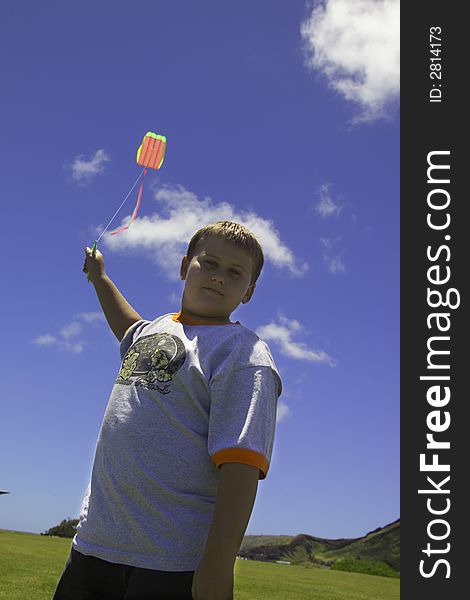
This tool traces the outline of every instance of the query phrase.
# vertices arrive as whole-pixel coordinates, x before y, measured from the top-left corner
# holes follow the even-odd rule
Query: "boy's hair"
[[[232,242],[246,252],[253,259],[253,269],[252,273],[251,284],[254,284],[260,275],[264,262],[264,255],[260,244],[253,233],[249,229],[242,225],[231,221],[219,221],[208,225],[200,229],[194,234],[189,243],[186,254],[189,262],[196,253],[197,245],[209,236],[216,236]]]

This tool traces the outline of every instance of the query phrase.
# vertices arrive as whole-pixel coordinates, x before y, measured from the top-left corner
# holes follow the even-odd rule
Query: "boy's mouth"
[[[201,289],[207,290],[212,293],[215,294],[222,296],[224,295],[220,292],[211,288],[205,286]]]

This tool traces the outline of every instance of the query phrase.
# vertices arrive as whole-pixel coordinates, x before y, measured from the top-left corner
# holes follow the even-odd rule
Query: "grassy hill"
[[[380,575],[396,576],[400,569],[400,519],[360,537],[350,539],[344,538],[333,540],[321,538],[305,534],[300,534],[296,536],[245,536],[240,550],[239,555],[248,559],[273,562],[280,561],[287,561],[296,565],[332,567],[340,569],[367,572],[368,568],[375,572],[380,571]]]
[[[243,560],[236,560],[234,572],[234,600],[333,600],[400,600],[400,588],[398,579],[316,568],[306,569],[298,566]],[[70,539],[0,530],[0,600],[50,600],[70,550]]]

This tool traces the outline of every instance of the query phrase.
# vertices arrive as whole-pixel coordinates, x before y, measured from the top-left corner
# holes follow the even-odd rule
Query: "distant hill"
[[[376,529],[359,538],[344,538],[333,540],[321,538],[305,534],[294,536],[245,536],[238,555],[248,559],[273,562],[282,561],[309,566],[330,567],[347,570],[360,570],[367,573],[366,566],[374,565],[375,571],[380,570],[383,575],[398,575],[400,568],[400,518],[387,525]]]

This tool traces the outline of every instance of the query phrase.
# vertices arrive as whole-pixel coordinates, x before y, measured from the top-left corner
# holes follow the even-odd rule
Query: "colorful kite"
[[[149,168],[157,170],[162,166],[166,148],[166,137],[152,132],[147,132],[143,139],[141,144],[137,152],[136,163],[144,167],[142,171],[123,201],[97,240],[95,240],[92,250],[94,254],[98,243],[121,208],[141,178],[141,182],[136,205],[133,212],[130,220],[128,224],[119,228],[114,231],[110,232],[111,236],[117,234],[127,229],[135,219],[140,206],[143,189],[144,179]],[[87,279],[90,281],[88,274]]]

